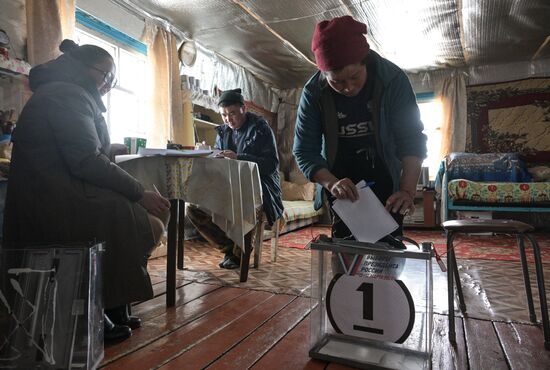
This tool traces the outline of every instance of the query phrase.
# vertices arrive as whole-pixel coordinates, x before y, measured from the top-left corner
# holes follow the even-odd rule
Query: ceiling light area
[[[368,27],[368,39],[373,49],[378,51],[385,57],[404,69],[414,71],[414,70],[431,69],[449,64],[450,59],[455,66],[463,63],[463,55],[460,40],[460,30],[455,2],[449,2],[437,3],[432,0],[418,0],[414,1],[402,0],[376,0],[378,1],[359,2],[354,5],[353,10],[359,14]]]

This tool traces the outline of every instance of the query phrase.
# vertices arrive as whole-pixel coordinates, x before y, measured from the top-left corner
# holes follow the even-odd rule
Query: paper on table
[[[210,155],[212,152],[212,150],[185,150],[165,149],[143,148],[139,148],[138,154],[144,156],[152,155],[171,156],[194,157],[202,157]]]
[[[335,200],[332,207],[338,215],[350,230],[355,238],[359,241],[372,243],[376,242],[385,236],[396,230],[399,226],[384,206],[364,181],[360,181],[356,186],[358,188],[359,198],[355,203],[348,200]]]

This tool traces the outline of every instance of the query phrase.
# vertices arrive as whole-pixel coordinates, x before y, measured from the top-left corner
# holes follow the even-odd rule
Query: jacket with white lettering
[[[394,193],[399,189],[402,166],[401,159],[406,156],[425,158],[427,154],[426,137],[422,132],[423,128],[414,92],[406,75],[400,68],[371,50],[368,57],[374,66],[374,73],[368,70],[368,78],[374,78],[374,89],[371,103],[377,153],[386,167],[392,179]],[[293,153],[300,169],[306,177],[313,181],[314,174],[322,168],[332,169],[338,150],[338,123],[335,105],[332,95],[332,90],[322,73],[318,71],[306,84],[302,92],[296,120]],[[321,208],[320,187],[318,189],[315,208]]]

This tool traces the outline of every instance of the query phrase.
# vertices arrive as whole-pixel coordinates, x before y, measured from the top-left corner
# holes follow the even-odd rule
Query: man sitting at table
[[[269,225],[273,225],[275,221],[281,217],[283,211],[282,196],[278,167],[279,161],[274,134],[265,119],[251,112],[247,112],[244,103],[244,99],[240,89],[223,91],[218,103],[220,113],[225,124],[217,127],[216,149],[220,150],[218,157],[256,162],[258,166],[262,186],[263,198],[263,209]],[[195,206],[189,205],[187,211],[188,217],[197,230],[207,241],[220,249],[225,255],[219,266],[228,269],[234,269],[239,267],[241,250],[239,246],[234,245],[233,241],[227,237],[223,231],[211,221],[211,216]]]

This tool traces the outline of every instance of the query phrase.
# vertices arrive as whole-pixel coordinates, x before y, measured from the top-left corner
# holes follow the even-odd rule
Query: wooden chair
[[[260,209],[257,215],[257,223],[255,228],[245,236],[245,249],[243,255],[241,256],[240,277],[240,282],[246,282],[247,279],[250,261],[250,255],[253,250],[254,253],[253,268],[259,268],[261,260],[264,233],[267,223],[265,214]],[[277,219],[272,226],[273,233],[271,240],[271,261],[275,263],[277,256],[277,245],[278,243],[280,219]]]
[[[171,229],[169,223],[167,250],[167,270],[171,273],[166,275],[174,282],[170,282],[170,288],[173,284],[175,289],[175,262],[172,256],[176,254],[175,247],[171,243],[175,244],[175,240],[177,240],[177,268],[183,271],[184,259],[184,247],[185,202],[182,200],[171,200],[171,219],[178,217],[178,232],[176,233]],[[247,281],[250,264],[250,256],[254,250],[254,263],[253,267],[257,268],[259,265],[259,254],[261,251],[256,247],[263,223],[265,217],[260,206],[256,211],[256,226],[244,236],[244,246],[242,249],[241,260],[239,272],[239,281],[243,283]],[[167,302],[169,298],[171,303],[175,298],[175,293],[167,292]],[[170,239],[173,234],[177,234],[176,239]],[[206,239],[208,239],[206,235],[201,235]]]
[[[254,267],[257,268],[259,267],[261,261],[261,257],[265,228],[267,224],[267,221],[265,221],[265,213],[262,217],[262,221],[260,222],[257,228],[257,233],[254,245]],[[271,262],[276,262],[277,258],[277,251],[279,234],[280,226],[281,219],[277,219],[272,226],[271,249]]]
[[[167,298],[167,306],[173,306],[175,301],[175,284],[176,254],[177,256],[177,268],[183,271],[184,257],[184,213],[185,202],[178,200],[171,201],[171,217],[178,217],[178,231],[177,233],[169,227],[173,224],[169,224],[168,236],[167,267]],[[254,255],[253,267],[258,268],[260,264],[264,229],[266,224],[265,215],[260,207],[257,211],[257,220],[256,227],[245,236],[244,241],[245,245],[241,257],[241,261],[239,275],[240,282],[247,282],[250,263],[250,257],[253,251]],[[274,236],[271,241],[272,251],[271,261],[276,262],[279,221],[278,219],[273,226],[276,231]],[[176,235],[175,239],[170,236]]]
[[[454,284],[453,280],[456,279],[456,286],[459,299],[459,307],[462,312],[466,314],[466,306],[463,295],[453,244],[454,237],[460,233],[473,233],[486,232],[511,234],[516,235],[521,262],[529,315],[531,322],[537,323],[533,302],[529,274],[525,252],[524,239],[527,238],[530,242],[532,246],[534,254],[537,284],[540,302],[544,340],[544,345],[547,350],[550,350],[550,325],[548,315],[546,296],[543,273],[543,269],[539,245],[530,233],[535,229],[532,226],[518,221],[510,220],[491,220],[473,219],[471,220],[453,220],[444,222],[442,225],[446,232],[447,238],[447,265],[449,320],[449,339],[452,343],[456,343],[454,308]]]

